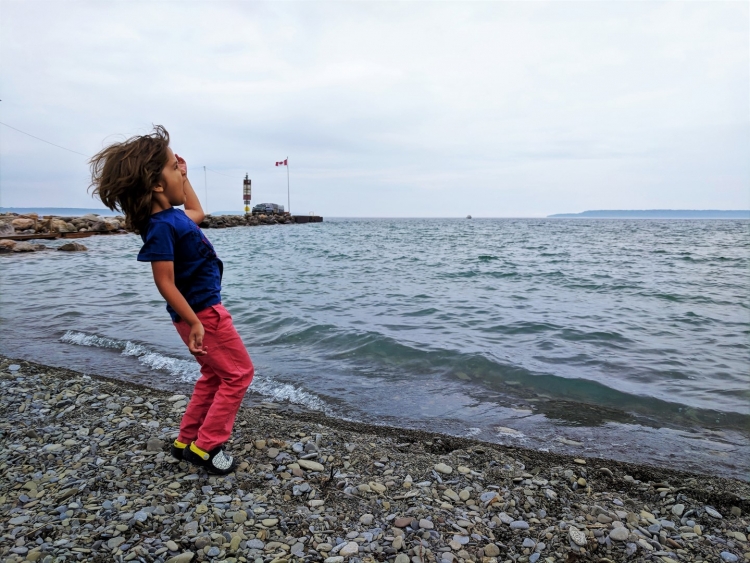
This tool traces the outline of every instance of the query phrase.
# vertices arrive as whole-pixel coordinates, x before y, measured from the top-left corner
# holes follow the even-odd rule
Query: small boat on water
[[[468,219],[472,219],[472,216],[471,215],[467,215],[466,219],[467,218]]]

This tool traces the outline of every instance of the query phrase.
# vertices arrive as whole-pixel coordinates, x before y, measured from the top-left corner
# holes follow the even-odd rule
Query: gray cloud
[[[750,207],[749,39],[747,3],[518,3],[462,3],[18,2],[3,0],[0,24],[2,121],[88,155],[115,139],[148,131],[152,122],[168,127],[176,151],[188,158],[191,178],[201,197],[204,192],[203,165],[234,177],[208,173],[209,209],[241,209],[241,178],[249,171],[257,200],[286,202],[286,174],[272,163],[290,156],[293,211],[345,216],[529,216],[594,208],[744,208]],[[0,126],[0,204],[7,206],[89,206],[85,160]]]

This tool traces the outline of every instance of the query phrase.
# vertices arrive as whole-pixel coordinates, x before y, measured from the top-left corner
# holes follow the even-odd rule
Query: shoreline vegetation
[[[4,446],[0,452],[0,557],[9,562],[114,561],[170,562],[209,561],[268,563],[324,562],[331,563],[520,563],[589,561],[732,562],[749,560],[750,482],[682,472],[666,468],[534,451],[419,431],[349,422],[271,402],[241,409],[228,450],[242,461],[235,474],[215,478],[167,454],[189,397],[129,383],[0,356],[0,432]]]

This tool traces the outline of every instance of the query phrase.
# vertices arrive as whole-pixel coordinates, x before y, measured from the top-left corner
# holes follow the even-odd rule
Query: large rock
[[[58,218],[51,218],[49,224],[49,228],[50,232],[58,232],[62,233],[67,232],[76,232],[77,230],[74,225],[63,220]]]
[[[62,245],[58,247],[58,251],[86,251],[88,250],[86,246],[80,243],[73,242],[69,242]]]
[[[16,246],[16,242],[11,240],[0,240],[0,253],[7,253],[12,252],[15,246]]]
[[[120,229],[121,227],[119,220],[113,219],[108,218],[104,220],[105,227],[107,231],[115,231]]]
[[[17,230],[22,230],[31,229],[35,228],[36,224],[36,220],[31,218],[22,217],[18,217],[11,221],[12,226]]]
[[[28,242],[18,242],[13,248],[13,252],[33,252],[37,250],[36,246]]]
[[[0,223],[0,236],[11,235],[15,233],[15,229],[10,221],[2,220]]]
[[[90,231],[99,232],[103,232],[108,231],[106,222],[104,221],[98,220],[100,221],[95,221],[91,223],[88,227],[89,232]]]

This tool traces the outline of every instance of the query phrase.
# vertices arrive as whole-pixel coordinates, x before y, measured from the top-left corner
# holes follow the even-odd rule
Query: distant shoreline
[[[536,216],[474,217],[474,219],[542,219],[550,218],[555,219],[563,218],[594,219],[741,219],[750,220],[750,210],[591,210],[578,213],[561,213],[544,216]],[[81,216],[92,214],[103,216],[116,216],[120,214],[107,209],[91,208],[38,207],[0,207],[0,214],[15,213],[20,215],[34,213],[40,216],[52,215],[57,216]],[[336,216],[328,219],[459,219],[464,220],[464,216],[456,217],[406,217],[356,216]],[[243,212],[220,211],[209,214],[215,217],[222,216],[244,216]]]
[[[592,210],[579,213],[564,213],[549,215],[548,218],[597,218],[630,219],[636,218],[647,219],[750,219],[750,210],[679,210],[657,209],[655,210]]]
[[[122,214],[105,208],[82,208],[50,207],[0,207],[0,214],[9,213],[25,214],[34,213],[41,215],[70,216],[81,216],[91,214],[102,216],[116,216]]]

